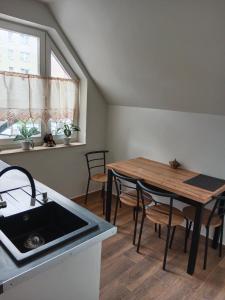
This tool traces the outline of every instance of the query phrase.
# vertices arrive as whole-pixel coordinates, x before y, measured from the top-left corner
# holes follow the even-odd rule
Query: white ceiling
[[[76,50],[108,102],[114,104],[158,108],[185,111],[225,114],[225,0],[74,0],[46,0],[60,25]]]

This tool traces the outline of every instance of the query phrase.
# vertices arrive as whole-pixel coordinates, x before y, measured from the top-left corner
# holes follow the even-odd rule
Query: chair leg
[[[222,253],[223,239],[224,224],[224,215],[222,218],[222,222],[220,232],[220,240],[219,253],[219,257],[222,257]]]
[[[138,218],[139,210],[137,206],[136,208],[135,212],[136,210],[135,223],[134,230],[133,241],[133,245],[137,244],[136,243],[136,234],[137,228]]]
[[[172,246],[172,245],[175,233],[176,227],[175,225],[173,228],[171,237],[169,247],[171,250]]]
[[[88,181],[86,191],[85,204],[87,204],[88,195],[90,182],[90,178],[88,178]]]
[[[102,190],[101,193],[103,204],[103,216],[105,213],[105,185],[103,182],[102,186]]]
[[[120,200],[118,196],[117,197],[115,211],[114,220],[113,224],[115,225],[116,223],[116,219],[117,215],[118,205]]]
[[[102,199],[104,196],[104,187],[105,189],[104,184],[103,182],[102,186],[101,195]]]
[[[206,227],[206,232],[205,247],[204,260],[203,269],[205,270],[207,265],[207,261],[208,249],[208,245],[209,233],[209,229],[210,228]]]
[[[137,208],[133,207],[133,221],[135,221],[136,209]]]
[[[190,221],[188,229],[188,238],[189,238],[192,225],[192,223],[194,222]]]
[[[185,254],[187,251],[187,243],[189,235],[189,223],[188,219],[186,219],[186,223],[185,236],[184,252]]]
[[[138,254],[139,252],[140,246],[142,233],[143,229],[145,214],[143,211],[142,217],[140,229],[139,235],[137,249]]]
[[[103,215],[105,215],[105,198],[102,199],[103,203]]]
[[[157,223],[155,223],[155,232],[157,232]]]
[[[163,266],[163,270],[166,270],[166,264],[168,252],[169,246],[170,236],[171,226],[168,225],[167,228],[167,235],[165,249],[164,255]]]
[[[161,225],[159,223],[158,228],[158,237],[161,238]]]

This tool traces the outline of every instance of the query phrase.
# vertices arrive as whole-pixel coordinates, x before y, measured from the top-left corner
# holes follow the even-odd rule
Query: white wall
[[[87,126],[86,145],[77,147],[28,153],[22,153],[6,155],[0,155],[0,159],[12,164],[20,165],[28,169],[35,178],[48,185],[57,191],[69,197],[73,197],[85,193],[87,177],[86,163],[84,157],[84,153],[90,150],[105,148],[105,135],[107,106],[103,98],[83,66],[82,62],[77,58],[76,53],[67,40],[54,18],[46,7],[41,3],[31,0],[1,0],[0,5],[0,16],[4,17],[7,15],[14,18],[26,20],[33,23],[43,25],[56,30],[63,41],[76,59],[80,67],[87,77],[88,81],[87,102]]]
[[[116,106],[109,106],[108,117],[108,147],[111,151],[112,155],[112,160],[126,159],[138,156],[143,156],[166,163],[170,160],[175,158],[182,163],[184,167],[211,175],[225,178],[225,117],[207,114],[190,113],[144,108]]]

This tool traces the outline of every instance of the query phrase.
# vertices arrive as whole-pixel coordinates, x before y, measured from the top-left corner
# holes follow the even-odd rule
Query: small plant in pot
[[[15,137],[14,141],[21,141],[21,146],[23,150],[30,150],[31,146],[33,149],[34,145],[32,138],[34,136],[40,134],[40,133],[37,128],[33,126],[34,127],[28,127],[26,122],[21,122],[20,121],[21,125],[19,129],[20,134]]]
[[[70,144],[71,136],[73,132],[77,132],[81,130],[80,129],[79,126],[72,124],[65,124],[65,122],[61,128],[58,128],[57,133],[59,134],[63,132],[65,137],[64,138],[64,145],[68,145]]]

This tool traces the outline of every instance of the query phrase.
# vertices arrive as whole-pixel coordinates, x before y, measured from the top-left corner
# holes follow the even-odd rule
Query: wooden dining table
[[[107,165],[108,173],[107,193],[106,204],[106,212],[105,217],[108,222],[110,222],[111,216],[112,190],[113,178],[112,169],[123,175],[142,180],[147,184],[176,194],[178,196],[178,200],[182,202],[195,207],[196,208],[193,231],[187,269],[187,273],[191,275],[194,273],[200,237],[201,223],[202,211],[204,207],[214,199],[214,197],[225,193],[225,183],[220,185],[216,190],[210,190],[202,188],[186,183],[186,181],[196,177],[199,173],[181,168],[173,169],[168,165],[160,162],[147,159],[142,157],[138,157],[133,159],[111,163]],[[216,229],[214,235],[214,247],[216,247],[219,234],[218,228]]]

